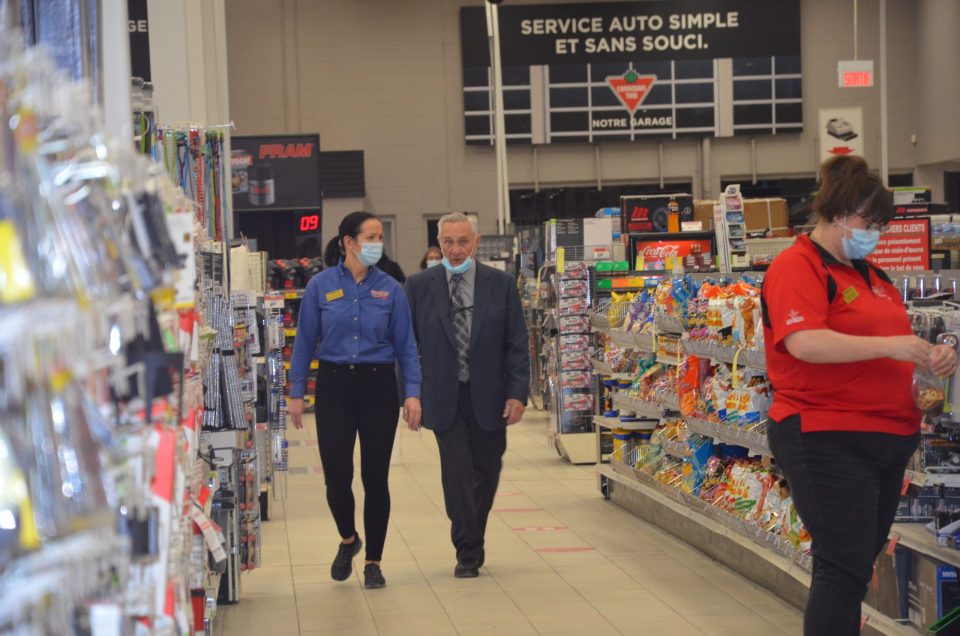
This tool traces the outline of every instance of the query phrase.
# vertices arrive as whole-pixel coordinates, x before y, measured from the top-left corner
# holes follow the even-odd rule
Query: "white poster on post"
[[[819,110],[819,124],[820,156],[821,162],[836,156],[849,155],[864,156],[863,140],[864,136],[862,108],[858,107],[848,107],[846,108],[827,108]]]

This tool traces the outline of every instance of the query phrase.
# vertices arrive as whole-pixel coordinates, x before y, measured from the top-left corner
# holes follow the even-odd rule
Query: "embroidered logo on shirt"
[[[875,285],[872,290],[874,294],[877,298],[890,299],[890,298],[887,292],[883,287],[879,285]]]
[[[800,323],[804,321],[805,319],[797,310],[793,309],[788,313],[788,317],[786,321],[786,325],[792,325]]]
[[[326,293],[326,300],[331,301],[339,299],[344,297],[344,293],[343,289],[339,289]]]
[[[859,292],[852,286],[851,286],[844,290],[843,295],[844,302],[847,304],[851,303],[859,297]]]
[[[371,292],[371,297],[381,299],[385,299],[389,297],[389,291],[373,290]]]

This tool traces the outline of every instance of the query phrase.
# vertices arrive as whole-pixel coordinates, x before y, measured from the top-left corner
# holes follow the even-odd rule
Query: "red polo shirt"
[[[766,312],[764,328],[767,368],[775,394],[769,417],[776,422],[799,413],[802,431],[863,431],[910,435],[919,430],[920,414],[914,406],[911,388],[913,365],[886,358],[860,362],[837,364],[816,364],[806,363],[790,355],[784,344],[785,337],[800,331],[829,329],[844,334],[863,336],[889,336],[912,335],[911,324],[898,291],[887,276],[862,261],[855,261],[853,267],[842,264],[805,234],[774,260],[763,283],[763,298]],[[828,302],[828,272],[835,282],[835,293],[832,302]]]

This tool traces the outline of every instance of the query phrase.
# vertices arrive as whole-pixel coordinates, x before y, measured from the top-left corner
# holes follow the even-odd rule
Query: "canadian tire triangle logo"
[[[606,81],[623,106],[633,115],[643,102],[657,78],[655,75],[639,75],[631,68],[622,76],[608,76]]]

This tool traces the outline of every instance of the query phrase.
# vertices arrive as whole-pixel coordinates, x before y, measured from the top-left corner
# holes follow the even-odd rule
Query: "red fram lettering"
[[[299,143],[295,144],[261,144],[258,155],[259,159],[283,159],[308,158],[312,156],[313,148],[313,143]]]

